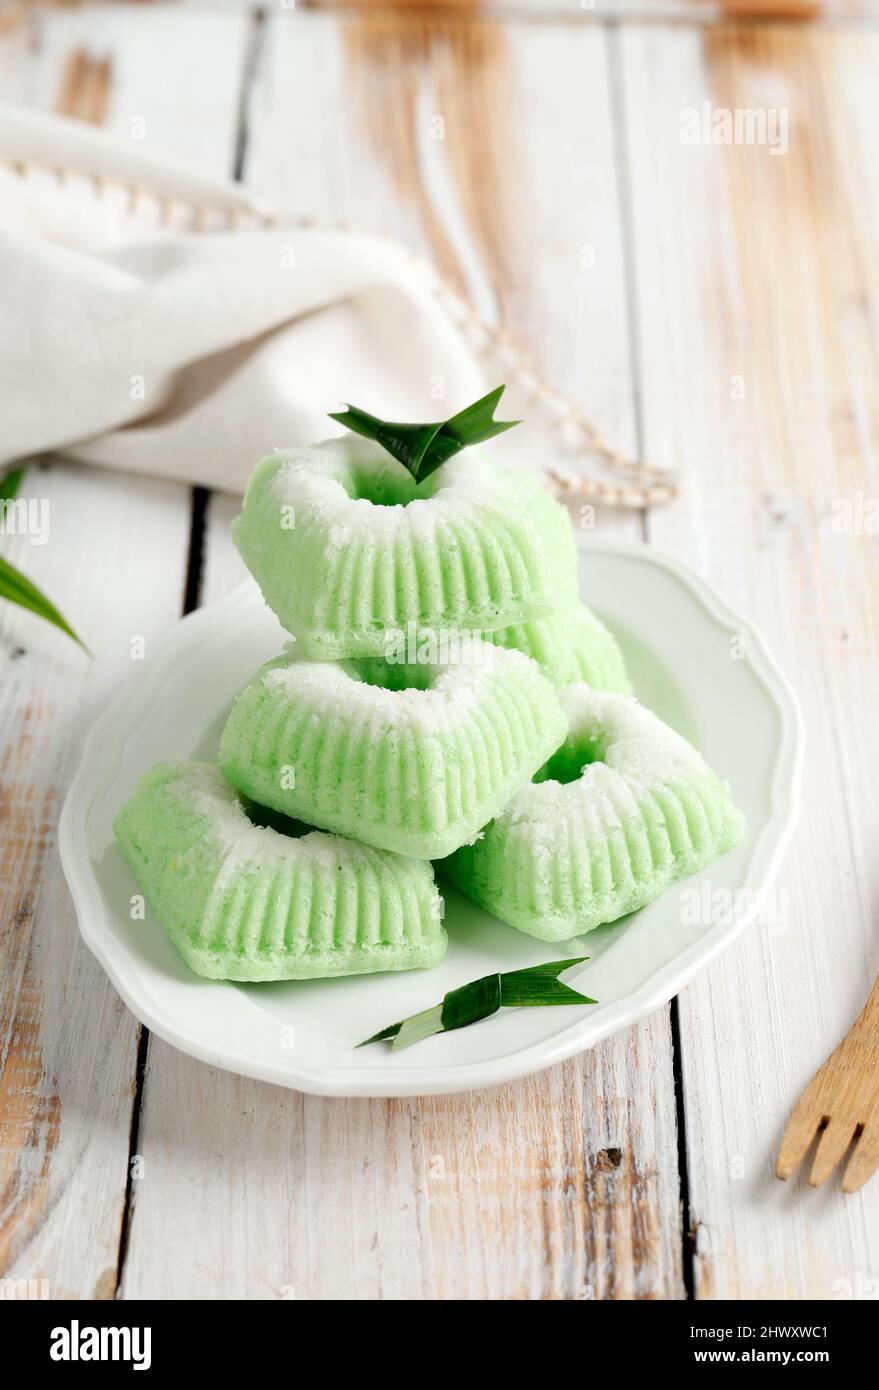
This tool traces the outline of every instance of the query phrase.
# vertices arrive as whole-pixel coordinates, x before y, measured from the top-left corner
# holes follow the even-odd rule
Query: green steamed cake
[[[281,812],[382,848],[424,859],[443,857],[473,837],[531,777],[564,738],[567,721],[554,691],[535,664],[520,653],[496,648],[467,633],[454,661],[394,663],[372,658],[333,663],[284,656],[263,665],[238,696],[223,731],[218,762],[230,782],[244,794]]]
[[[232,531],[238,548],[273,611],[306,657],[333,660],[348,656],[385,656],[395,633],[414,627],[443,631],[499,629],[572,606],[577,601],[575,548],[569,516],[531,473],[498,468],[473,451],[451,459],[420,484],[379,445],[353,434],[313,446],[271,454],[257,464]]]
[[[191,762],[158,764],[145,775],[113,824],[117,839],[153,911],[191,969],[209,978],[247,981],[302,979],[434,966],[444,957],[447,941],[442,922],[442,905],[430,865],[314,830],[295,838],[251,821],[241,799],[213,765]]]
[[[558,695],[569,716],[569,736],[533,781],[521,790],[475,842],[461,848],[441,865],[448,877],[476,902],[519,930],[546,941],[562,941],[614,920],[651,902],[671,884],[701,869],[740,842],[745,821],[732,802],[728,785],[717,778],[696,750],[631,696],[596,692],[581,684],[568,687]]]
[[[595,690],[631,694],[631,688],[622,653],[615,637],[587,606],[581,603],[575,607],[546,618],[535,619],[523,624],[484,634],[487,640],[497,645],[518,650],[535,660],[553,685],[560,688],[573,683],[585,683]]]

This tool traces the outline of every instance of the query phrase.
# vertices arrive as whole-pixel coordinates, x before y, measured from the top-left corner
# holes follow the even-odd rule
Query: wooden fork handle
[[[871,1031],[875,1031],[879,1039],[879,975],[877,975],[867,1000],[851,1031],[865,1029]]]

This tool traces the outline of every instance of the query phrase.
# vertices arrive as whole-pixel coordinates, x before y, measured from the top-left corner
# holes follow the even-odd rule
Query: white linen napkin
[[[130,141],[118,140],[77,122],[0,107],[0,464],[49,450],[90,462],[240,492],[256,460],[271,449],[310,442],[341,432],[326,414],[349,401],[387,419],[444,419],[505,380],[511,383],[498,417],[525,416],[529,427],[506,434],[497,449],[509,460],[565,471],[559,432],[568,403],[524,374],[514,354],[498,364],[474,318],[422,260],[389,239],[346,230],[305,225],[268,226],[272,212],[240,186],[211,181],[152,158]],[[56,178],[53,168],[79,171],[84,177]],[[584,443],[580,426],[572,419],[575,449]],[[16,160],[29,170],[24,178],[8,166]]]

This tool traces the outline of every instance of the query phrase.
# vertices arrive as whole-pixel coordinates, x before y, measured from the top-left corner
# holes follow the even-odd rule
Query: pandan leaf
[[[17,468],[12,470],[4,476],[0,483],[0,501],[11,500],[15,498],[25,475],[26,470],[23,468]]]
[[[523,1007],[594,1004],[598,1001],[580,993],[557,979],[558,975],[568,968],[586,961],[588,956],[550,962],[521,970],[485,976],[446,994],[440,1004],[383,1029],[359,1045],[364,1046],[380,1041],[390,1041],[395,1052],[436,1033],[454,1030],[491,1016],[502,1007]]]
[[[513,427],[522,421],[495,421],[492,417],[505,387],[501,386],[444,422],[421,424],[384,421],[355,406],[348,405],[346,411],[329,416],[352,431],[377,442],[406,467],[419,484],[450,458],[464,448],[481,442]]]
[[[18,605],[30,611],[59,628],[76,642],[88,653],[88,649],[51,601],[19,571],[0,556],[0,597]]]
[[[0,557],[0,597],[31,611],[59,628],[74,640],[90,655],[89,650],[69,625],[55,606],[18,570]],[[14,500],[27,471],[22,467],[11,470],[0,481],[0,503]]]

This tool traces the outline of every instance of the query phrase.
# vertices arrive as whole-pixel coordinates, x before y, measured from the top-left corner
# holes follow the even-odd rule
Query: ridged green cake
[[[477,842],[463,847],[443,863],[442,870],[475,901],[519,930],[547,941],[564,940],[614,920],[650,902],[674,882],[699,870],[740,842],[745,821],[732,802],[728,786],[713,773],[696,750],[633,698],[618,694],[597,692],[576,684],[559,693],[571,726],[566,740],[534,780],[517,795]]]
[[[441,858],[472,838],[529,779],[564,738],[567,721],[554,691],[535,664],[522,655],[472,638],[454,662],[397,664],[371,658],[335,663],[313,662],[286,656],[265,664],[238,696],[223,731],[219,759],[224,774],[241,792],[274,809],[382,848],[420,858]]]
[[[472,450],[450,460],[420,484],[379,445],[352,434],[311,447],[275,453],[259,461],[247,487],[242,513],[233,524],[233,536],[266,601],[307,657],[336,660],[347,656],[386,655],[395,634],[413,627],[441,631],[493,630],[549,614],[576,601],[575,549],[569,516],[531,473],[498,468]]]
[[[240,798],[213,765],[192,762],[157,764],[143,778],[114,822],[116,837],[152,909],[190,967],[200,975],[217,979],[257,981],[302,979],[434,966],[444,957],[447,941],[442,922],[442,906],[430,865],[379,851],[343,838],[314,831],[295,838],[252,822]]]
[[[615,637],[589,608],[582,603],[552,616],[485,634],[493,644],[518,650],[535,660],[552,684],[558,688],[581,682],[596,690],[631,694],[631,687],[622,653]]]

